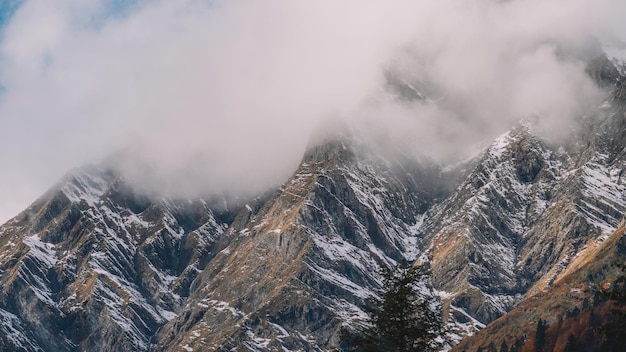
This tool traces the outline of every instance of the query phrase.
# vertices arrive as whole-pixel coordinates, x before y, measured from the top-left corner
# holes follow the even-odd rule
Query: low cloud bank
[[[492,138],[523,118],[534,116],[545,131],[563,131],[597,99],[599,91],[584,73],[584,60],[598,47],[595,38],[601,37],[621,45],[626,29],[618,15],[625,6],[616,1],[566,0],[474,0],[314,1],[294,0],[176,1],[140,0],[126,3],[103,0],[24,0],[3,25],[0,46],[0,159],[3,169],[0,185],[0,218],[5,219],[17,213],[72,167],[101,160],[120,150],[132,150],[142,163],[127,163],[127,173],[150,188],[176,192],[252,192],[268,184],[282,181],[294,170],[313,131],[328,120],[370,127],[422,155],[447,159],[479,141]],[[396,99],[388,78],[404,89],[414,89],[426,96],[425,100]]]

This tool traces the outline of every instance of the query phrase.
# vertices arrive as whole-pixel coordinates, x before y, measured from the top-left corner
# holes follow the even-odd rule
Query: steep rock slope
[[[432,269],[432,285],[443,301],[452,343],[496,320],[520,329],[537,316],[525,315],[535,298],[553,291],[564,307],[577,304],[568,292],[568,279],[584,266],[591,277],[601,278],[606,269],[582,263],[581,258],[601,262],[597,247],[610,254],[621,245],[614,233],[626,209],[626,184],[622,177],[626,162],[626,89],[618,70],[605,57],[589,70],[590,75],[613,92],[593,116],[583,119],[575,142],[558,147],[539,137],[529,124],[521,124],[498,138],[476,158],[450,171],[399,153],[379,150],[346,133],[309,149],[293,176],[284,185],[250,201],[232,204],[221,198],[178,200],[149,198],[134,190],[119,174],[106,167],[87,167],[75,171],[25,211],[0,228],[0,343],[9,349],[22,351],[131,350],[179,351],[248,350],[328,350],[337,346],[340,327],[362,325],[366,302],[381,286],[378,269],[401,260],[418,260]],[[428,99],[410,83],[401,80],[392,82],[400,99]],[[479,336],[498,330],[491,324]]]
[[[327,350],[338,343],[338,331],[344,323],[359,323],[363,318],[362,308],[365,299],[373,295],[380,286],[379,266],[414,258],[416,237],[410,235],[429,206],[444,190],[439,191],[440,172],[437,168],[408,162],[383,159],[361,147],[355,148],[350,138],[343,138],[320,145],[308,151],[296,173],[275,195],[256,212],[249,206],[250,213],[243,212],[223,237],[224,247],[216,258],[210,262],[197,281],[197,288],[179,315],[161,330],[155,350],[170,350],[180,346],[195,350],[227,350],[246,347],[252,350]]]
[[[87,167],[71,173],[57,186],[21,214],[0,228],[0,310],[3,322],[5,348],[16,350],[68,351],[73,350],[147,350],[149,340],[159,327],[172,318],[188,294],[190,284],[210,257],[213,243],[227,227],[228,211],[213,211],[207,202],[201,200],[180,202],[150,200],[133,192],[116,173],[93,167]]]
[[[454,347],[453,351],[476,351],[480,349],[489,350],[490,346],[502,346],[503,342],[513,350],[517,350],[514,346],[521,348],[535,337],[537,326],[540,319],[544,322],[545,326],[558,325],[582,311],[588,311],[601,304],[603,299],[598,293],[598,289],[609,287],[614,283],[616,279],[624,275],[623,266],[626,259],[626,238],[624,234],[624,222],[611,235],[601,242],[595,242],[576,255],[570,266],[554,283],[551,287],[525,300],[517,306],[509,313],[490,324],[486,328],[470,338],[464,340],[458,345]],[[546,346],[547,350],[563,351],[570,333],[576,331],[571,327],[561,327],[560,335],[554,337],[554,346]],[[604,323],[599,315],[594,323],[596,329]],[[591,322],[587,321],[588,328],[593,328]],[[585,336],[575,336],[580,339]]]
[[[626,164],[624,153],[626,146],[624,137],[626,120],[623,78],[601,58],[591,69],[595,77],[603,77],[601,82],[610,89],[611,93],[593,117],[583,121],[578,141],[561,151],[567,157],[562,159],[557,182],[550,187],[550,197],[543,212],[526,231],[520,232],[516,246],[510,253],[514,254],[514,268],[520,283],[518,301],[522,302],[510,313],[490,325],[477,336],[459,345],[458,350],[474,350],[479,347],[499,346],[505,335],[507,344],[524,342],[529,336],[523,333],[540,318],[553,323],[558,316],[563,316],[567,309],[573,309],[584,298],[590,299],[600,284],[606,278],[607,269],[598,263],[609,261],[621,262],[621,241],[607,239],[622,236],[613,232],[621,225],[626,208],[626,184],[622,177]],[[581,257],[587,263],[584,276],[577,271],[582,270]],[[535,309],[543,310],[545,314],[539,316]],[[605,248],[600,256],[598,248]]]
[[[437,166],[400,156],[384,157],[346,134],[308,150],[294,176],[280,188],[239,206],[224,206],[225,199],[201,200],[152,199],[133,190],[118,173],[105,167],[86,167],[74,171],[32,206],[0,228],[0,316],[4,324],[0,332],[2,345],[14,350],[172,350],[283,349],[325,350],[336,346],[341,326],[363,324],[363,307],[380,286],[379,268],[401,260],[415,260],[417,249],[415,231],[429,207],[447,194],[445,177]]]
[[[430,210],[427,220],[419,230],[424,246],[424,257],[431,262],[434,283],[449,304],[450,313],[459,321],[466,321],[477,329],[508,311],[525,291],[527,285],[517,266],[519,246],[524,234],[530,229],[546,210],[561,177],[560,172],[567,157],[549,149],[540,139],[534,136],[529,126],[521,125],[511,131],[499,137],[478,159],[471,171],[455,192],[441,204]]]

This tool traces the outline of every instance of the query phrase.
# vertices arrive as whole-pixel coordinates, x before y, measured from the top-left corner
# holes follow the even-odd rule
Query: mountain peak
[[[338,346],[340,329],[364,326],[369,298],[378,296],[383,285],[379,269],[407,260],[427,266],[433,271],[424,294],[436,294],[441,301],[449,333],[443,337],[452,346],[465,336],[476,333],[501,317],[520,316],[536,296],[548,292],[567,293],[570,278],[582,267],[588,275],[602,276],[591,263],[605,253],[608,261],[619,260],[615,230],[620,229],[626,208],[626,184],[622,176],[626,161],[623,151],[624,103],[614,91],[610,105],[598,109],[602,118],[586,120],[578,142],[559,147],[541,137],[529,122],[522,122],[493,141],[484,151],[459,167],[444,168],[382,143],[370,143],[353,129],[345,128],[313,138],[297,169],[284,184],[249,199],[227,197],[184,197],[152,196],[114,170],[112,162],[74,170],[24,212],[0,228],[0,342],[16,350],[36,351],[45,350],[72,351],[105,347],[114,350],[228,350],[246,348],[254,350],[330,350]]]

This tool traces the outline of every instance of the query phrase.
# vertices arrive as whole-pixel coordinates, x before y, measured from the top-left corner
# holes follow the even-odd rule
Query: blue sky
[[[0,27],[3,27],[14,12],[17,8],[24,0],[0,0]]]
[[[97,22],[100,20],[115,17],[120,17],[128,15],[142,2],[148,2],[145,0],[101,0],[102,9],[101,13],[99,13],[97,18],[91,18]],[[19,7],[21,5],[28,0],[0,0],[0,28],[4,27],[11,17]]]

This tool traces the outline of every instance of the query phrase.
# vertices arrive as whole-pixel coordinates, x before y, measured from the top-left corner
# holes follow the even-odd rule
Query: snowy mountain
[[[2,227],[0,266],[2,285],[3,344],[9,349],[24,350],[60,351],[81,350],[106,346],[105,350],[148,350],[150,338],[158,328],[174,317],[199,270],[212,257],[211,249],[230,223],[230,209],[214,209],[204,200],[178,202],[168,200],[150,201],[132,191],[113,173],[94,167],[86,167],[69,174],[62,182],[27,209]]]
[[[598,57],[589,67],[589,74],[610,93],[594,115],[583,118],[572,142],[559,145],[543,138],[525,121],[496,139],[476,157],[451,168],[399,153],[383,152],[347,130],[308,149],[296,171],[286,183],[252,199],[235,200],[220,196],[176,199],[149,196],[132,187],[116,169],[106,164],[75,169],[32,205],[0,228],[0,345],[4,351],[75,351],[91,349],[110,351],[332,350],[338,346],[340,328],[362,326],[368,298],[375,296],[382,285],[379,269],[405,259],[429,266],[433,274],[423,293],[440,298],[449,332],[443,339],[471,351],[501,341],[485,332],[502,330],[501,320],[519,328],[508,331],[508,344],[523,338],[512,333],[538,317],[529,310],[538,295],[580,288],[582,278],[572,279],[584,267],[588,287],[580,292],[593,295],[593,285],[607,278],[606,272],[589,263],[619,260],[620,226],[626,207],[626,185],[621,176],[626,165],[626,90],[616,61]],[[401,80],[394,83],[401,99],[424,99],[414,86]],[[556,296],[564,309],[573,307],[582,297]]]
[[[604,58],[599,58],[590,67],[590,73],[611,90],[610,95],[593,118],[582,122],[582,128],[578,140],[563,151],[567,156],[559,169],[559,181],[553,184],[550,198],[542,215],[534,221],[534,225],[522,234],[515,250],[515,270],[521,274],[524,289],[514,309],[473,337],[463,341],[455,350],[464,351],[475,351],[481,348],[485,349],[505,343],[509,346],[523,346],[535,332],[540,318],[549,326],[554,350],[562,350],[569,336],[582,334],[582,330],[575,330],[573,326],[583,324],[589,329],[601,327],[603,320],[592,322],[589,317],[606,305],[598,297],[602,290],[613,285],[623,273],[622,268],[624,261],[624,216],[626,200],[626,185],[622,177],[626,163],[624,129],[626,121],[626,98],[622,73]],[[583,338],[586,348],[595,348],[599,342],[588,330]],[[587,322],[575,321],[580,310],[587,310]],[[563,319],[575,320],[567,322],[563,324]]]
[[[92,167],[74,171],[54,189],[2,228],[2,270],[3,292],[1,304],[8,328],[5,341],[25,350],[77,350],[105,345],[109,350],[168,350],[186,346],[196,349],[215,350],[246,346],[252,348],[321,350],[337,344],[338,332],[344,323],[362,323],[364,303],[380,286],[379,266],[416,258],[415,228],[430,205],[446,193],[437,185],[441,172],[435,165],[423,165],[415,161],[383,159],[363,146],[355,146],[353,138],[345,136],[310,149],[292,178],[279,189],[235,207],[215,207],[219,200],[153,200],[136,193],[114,171]]]

